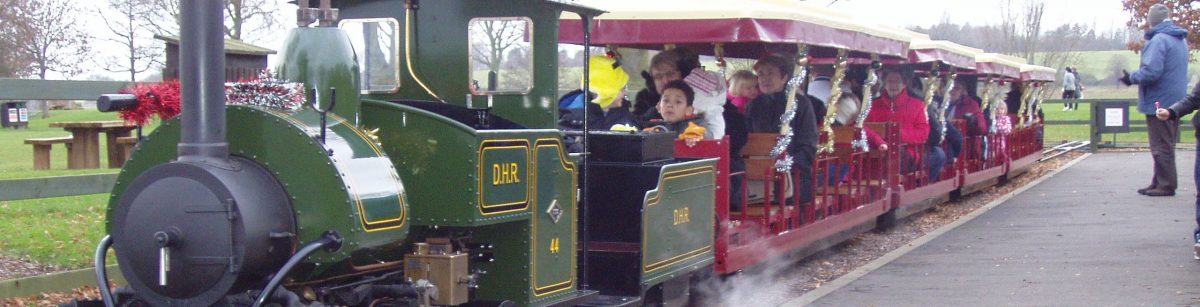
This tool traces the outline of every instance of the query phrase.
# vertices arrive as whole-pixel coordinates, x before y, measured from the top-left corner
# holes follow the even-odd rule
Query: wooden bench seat
[[[126,136],[122,137],[118,137],[114,140],[118,149],[115,151],[109,151],[112,153],[109,159],[109,164],[110,168],[118,168],[122,167],[124,162],[131,156],[132,151],[136,146],[139,140],[134,136]],[[113,143],[108,146],[113,146]]]
[[[23,143],[33,145],[34,155],[34,170],[45,170],[50,169],[50,153],[53,144],[65,144],[68,151],[68,156],[70,156],[73,149],[71,146],[73,139],[70,135],[65,137],[43,138],[26,139]]]

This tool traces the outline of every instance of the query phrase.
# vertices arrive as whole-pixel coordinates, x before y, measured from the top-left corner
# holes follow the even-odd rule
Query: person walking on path
[[[1169,14],[1168,8],[1160,3],[1151,7],[1147,20],[1150,28],[1144,35],[1146,42],[1142,51],[1140,68],[1131,74],[1126,72],[1120,81],[1127,85],[1137,84],[1139,93],[1138,112],[1146,114],[1147,125],[1152,156],[1154,161],[1154,175],[1149,186],[1137,191],[1148,196],[1173,196],[1177,187],[1177,176],[1175,162],[1175,144],[1178,140],[1179,130],[1178,120],[1154,120],[1156,109],[1172,107],[1174,103],[1183,99],[1187,93],[1189,52],[1186,40],[1188,33],[1167,18]]]
[[[1064,106],[1063,111],[1067,111],[1071,109],[1071,100],[1075,99],[1076,95],[1076,78],[1074,73],[1071,67],[1066,67],[1064,72],[1062,84],[1063,84],[1063,92],[1062,97],[1064,100]]]
[[[1156,111],[1156,117],[1161,121],[1165,122],[1178,121],[1178,119],[1188,114],[1200,109],[1200,83],[1197,83],[1190,95],[1166,108],[1158,108]],[[1200,194],[1198,194],[1195,201],[1196,215],[1196,219],[1197,226],[1193,232],[1194,252],[1194,259],[1200,260]],[[1194,169],[1194,176],[1198,191],[1200,191],[1200,151],[1197,151],[1195,157],[1197,163]],[[1196,131],[1195,137],[1200,143],[1200,116],[1193,116],[1192,123]]]

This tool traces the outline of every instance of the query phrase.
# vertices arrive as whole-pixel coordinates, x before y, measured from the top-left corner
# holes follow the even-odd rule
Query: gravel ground
[[[937,205],[929,210],[909,217],[889,230],[864,233],[830,249],[802,260],[790,259],[776,259],[724,279],[714,279],[698,286],[699,293],[719,293],[719,296],[709,296],[700,304],[707,306],[746,306],[748,302],[756,306],[775,306],[813,290],[912,241],[977,209],[996,199],[1041,177],[1084,153],[1072,152],[1035,165],[1029,172],[1002,186],[989,188],[957,200]],[[44,293],[38,296],[0,300],[0,306],[55,306],[77,298],[96,299],[99,295],[96,287],[82,287],[70,293]],[[0,257],[0,280],[36,275],[57,271],[52,267],[38,265],[11,258]]]
[[[0,256],[0,280],[6,280],[39,275],[62,271],[58,268],[53,266],[39,264],[15,258]]]

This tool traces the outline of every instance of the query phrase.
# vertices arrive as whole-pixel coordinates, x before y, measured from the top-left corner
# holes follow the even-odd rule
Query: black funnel
[[[224,67],[224,34],[223,1],[207,0],[183,0],[181,4],[180,71],[179,75],[181,84],[181,138],[177,148],[179,160],[214,160],[223,162],[229,160],[229,151],[225,136],[226,120],[225,116]]]

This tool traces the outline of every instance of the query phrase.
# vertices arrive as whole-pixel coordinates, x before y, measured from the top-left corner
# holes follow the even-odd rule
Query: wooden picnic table
[[[121,121],[82,121],[78,122],[59,122],[49,123],[50,127],[62,128],[72,133],[73,140],[71,144],[73,148],[72,153],[68,159],[68,169],[100,168],[99,156],[99,133],[105,132],[108,146],[108,159],[109,167],[120,167],[126,158],[120,144],[116,143],[118,138],[129,136],[131,131],[137,126]]]

